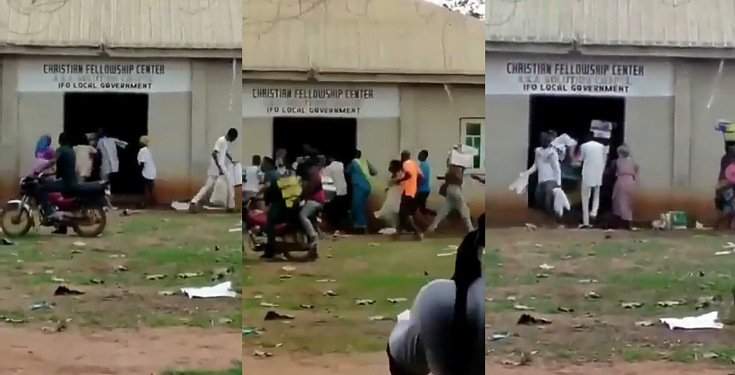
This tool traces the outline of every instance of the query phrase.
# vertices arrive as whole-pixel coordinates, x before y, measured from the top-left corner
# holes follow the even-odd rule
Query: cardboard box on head
[[[462,167],[469,169],[474,166],[474,157],[479,154],[479,151],[475,148],[465,145],[457,145],[450,151],[449,164],[454,165]]]
[[[599,120],[592,120],[590,126],[590,130],[596,138],[611,139],[611,133],[613,129],[614,125],[612,122]]]

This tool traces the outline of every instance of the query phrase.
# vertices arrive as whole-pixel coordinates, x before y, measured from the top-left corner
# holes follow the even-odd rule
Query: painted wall
[[[695,218],[709,223],[714,217],[713,191],[723,150],[722,135],[712,130],[718,118],[735,119],[735,109],[728,100],[735,95],[735,74],[724,73],[715,90],[714,85],[719,62],[708,60],[672,60],[674,67],[673,97],[635,97],[626,99],[625,118],[625,137],[641,170],[641,181],[635,208],[637,220],[650,220],[667,210],[686,210]],[[486,95],[487,120],[486,145],[488,183],[487,196],[490,223],[496,225],[518,224],[528,221],[544,221],[546,217],[528,209],[526,196],[517,196],[506,188],[526,166],[529,131],[529,97],[521,95]],[[715,93],[711,108],[706,107],[713,93]],[[495,54],[485,59],[508,57]],[[489,85],[493,77],[488,77]]]
[[[231,61],[191,61],[192,91],[176,93],[154,93],[149,95],[148,127],[159,176],[157,180],[156,193],[160,201],[165,202],[177,199],[188,199],[204,181],[213,143],[231,127],[239,128],[239,116],[241,111],[239,97],[240,70],[239,65],[233,70]],[[63,130],[63,92],[17,92],[17,59],[7,56],[4,60],[3,78],[0,132],[0,142],[4,151],[0,167],[0,194],[4,199],[15,193],[19,176],[29,170],[33,160],[32,151],[39,136],[46,134],[58,135]],[[237,143],[231,152],[236,160],[240,158],[240,147]]]

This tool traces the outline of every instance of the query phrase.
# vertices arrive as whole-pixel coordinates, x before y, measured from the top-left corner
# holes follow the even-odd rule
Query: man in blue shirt
[[[436,212],[426,207],[427,200],[431,192],[431,168],[428,159],[428,150],[421,150],[418,156],[420,169],[423,175],[420,183],[417,195],[417,201],[418,209],[422,214],[435,216]]]

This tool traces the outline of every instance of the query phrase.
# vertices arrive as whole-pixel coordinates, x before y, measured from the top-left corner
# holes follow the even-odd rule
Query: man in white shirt
[[[330,178],[334,185],[336,192],[335,197],[329,202],[325,208],[325,214],[330,225],[334,229],[342,229],[346,219],[349,205],[348,196],[348,188],[343,163],[337,160],[333,156],[329,156],[327,160],[328,164],[323,171],[324,176]]]
[[[216,183],[218,178],[223,178],[227,180],[228,196],[227,210],[232,210],[235,208],[234,197],[234,187],[228,173],[226,173],[227,169],[226,162],[235,163],[228,151],[230,146],[238,137],[238,133],[236,129],[230,128],[225,136],[218,138],[214,145],[208,170],[208,177],[205,184],[190,202],[190,210],[195,211],[198,207],[201,200],[210,194]]]
[[[535,193],[535,204],[538,209],[542,209],[555,216],[554,205],[554,198],[553,189],[557,187],[561,187],[561,169],[559,161],[559,155],[556,149],[552,146],[551,142],[553,139],[550,133],[545,132],[541,134],[541,146],[535,149],[534,165],[526,172],[529,175],[538,171],[538,183]]]
[[[142,173],[144,188],[144,200],[141,204],[141,208],[145,208],[147,204],[154,207],[155,203],[154,194],[153,195],[155,180],[157,176],[157,172],[153,156],[150,150],[149,145],[150,142],[149,137],[144,135],[140,139],[140,143],[141,147],[137,156],[137,160],[142,169],[141,173]]]
[[[127,148],[128,143],[113,137],[108,137],[104,129],[100,129],[98,133],[98,138],[97,147],[101,155],[100,178],[104,181],[108,181],[111,175],[119,172],[118,148]]]
[[[600,191],[602,185],[604,172],[607,160],[608,150],[608,146],[604,145],[593,136],[589,141],[581,145],[580,150],[580,157],[583,164],[582,171],[582,196],[583,222],[581,226],[585,228],[590,227],[590,216],[594,219],[597,215],[599,209]],[[590,212],[590,199],[592,195],[592,208]]]
[[[243,184],[243,202],[247,202],[250,198],[255,197],[260,190],[263,179],[263,174],[261,171],[261,157],[255,154],[252,158],[252,164],[246,167],[244,171],[245,180]]]

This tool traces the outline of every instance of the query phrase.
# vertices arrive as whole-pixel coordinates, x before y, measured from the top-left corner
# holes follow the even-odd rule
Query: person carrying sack
[[[225,179],[221,183],[227,188],[226,208],[229,210],[235,210],[234,191],[234,186],[230,180],[230,174],[227,169],[226,161],[229,160],[230,163],[235,164],[229,153],[229,146],[238,138],[238,133],[236,129],[230,128],[225,136],[219,138],[215,143],[211,156],[207,180],[204,185],[190,202],[190,211],[196,211],[201,201],[216,187],[219,179]],[[221,194],[218,192],[218,199]]]

